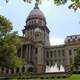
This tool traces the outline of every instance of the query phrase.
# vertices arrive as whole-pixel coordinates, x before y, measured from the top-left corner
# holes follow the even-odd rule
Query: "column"
[[[37,72],[40,73],[44,72],[43,67],[44,69],[43,57],[43,48],[44,47],[40,46],[38,48],[38,63]]]

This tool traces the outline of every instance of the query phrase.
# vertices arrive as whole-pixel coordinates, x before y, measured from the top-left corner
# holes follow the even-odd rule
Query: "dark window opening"
[[[28,70],[28,72],[33,72],[33,68],[31,66]]]
[[[4,70],[4,68],[1,68],[1,74],[3,74]]]
[[[71,48],[69,51],[69,55],[71,56],[72,55]]]
[[[11,72],[12,75],[14,73],[14,69],[12,67]]]
[[[26,46],[27,45],[23,45],[23,49],[22,47],[23,51],[22,58],[25,58]]]
[[[64,56],[64,50],[62,50],[62,56]]]
[[[6,74],[10,73],[9,72],[9,69],[6,69]]]
[[[51,67],[53,65],[53,61],[51,59]]]
[[[35,51],[36,55],[38,52],[38,48],[36,48]]]
[[[73,42],[75,42],[75,39],[72,39]]]
[[[46,61],[46,63],[49,67],[49,61]]]
[[[50,51],[50,56],[52,59],[53,56],[52,51]]]
[[[25,72],[25,67],[23,65],[22,70],[22,72]]]
[[[19,68],[16,68],[16,73],[19,73]]]
[[[70,40],[70,38],[68,41],[69,44]]]
[[[49,57],[49,52],[47,50],[47,54],[46,55],[48,59]]]
[[[21,49],[20,47],[17,51],[17,56],[20,57],[21,57]]]

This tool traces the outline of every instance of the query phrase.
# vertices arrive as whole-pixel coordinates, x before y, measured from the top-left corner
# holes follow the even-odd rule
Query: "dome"
[[[40,9],[39,10],[38,3],[36,3],[34,8],[30,13],[28,16],[27,21],[30,20],[35,19],[39,19],[45,21],[46,24],[46,21],[44,15]]]

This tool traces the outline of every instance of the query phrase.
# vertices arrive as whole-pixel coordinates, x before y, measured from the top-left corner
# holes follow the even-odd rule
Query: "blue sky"
[[[80,34],[80,10],[79,10],[75,12],[73,11],[75,10],[72,10],[68,9],[69,1],[68,4],[59,6],[55,6],[51,0],[51,2],[49,1],[44,0],[42,4],[40,5],[39,6],[41,10],[44,14],[46,18],[48,28],[49,28],[51,32],[50,33],[50,41],[52,45],[55,44],[59,44],[63,43],[64,40],[66,36],[77,34]],[[32,9],[33,9],[35,2],[34,2],[31,4],[25,3],[21,0],[9,0],[11,1],[7,4],[6,5],[5,0],[0,0],[0,14],[1,14],[6,17],[12,22],[14,27],[13,28],[14,31],[18,31],[18,32],[21,36],[22,32],[21,31],[24,27],[26,19]]]

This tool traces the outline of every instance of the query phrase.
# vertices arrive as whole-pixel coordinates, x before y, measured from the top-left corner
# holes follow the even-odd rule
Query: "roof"
[[[33,9],[29,14],[27,19],[37,18],[45,20],[45,18],[43,12],[39,9],[38,4],[39,3],[35,3],[35,7]]]

